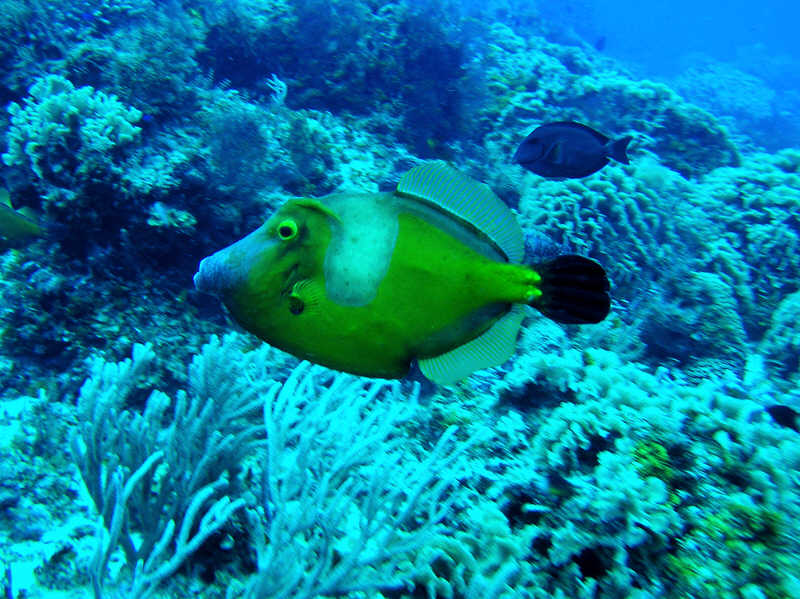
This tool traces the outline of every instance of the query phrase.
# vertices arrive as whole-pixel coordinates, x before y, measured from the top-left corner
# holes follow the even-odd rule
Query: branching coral
[[[96,359],[78,398],[79,427],[73,441],[73,455],[100,518],[96,554],[89,567],[96,599],[102,598],[104,582],[130,588],[129,594],[147,598],[199,550],[218,531],[235,526],[234,515],[248,505],[250,531],[239,530],[235,536],[243,551],[256,550],[258,571],[243,584],[232,584],[227,596],[254,599],[279,596],[312,599],[320,595],[339,595],[353,589],[397,590],[405,587],[436,555],[421,549],[445,540],[446,525],[441,521],[450,513],[463,454],[471,442],[458,440],[455,426],[445,431],[424,458],[416,457],[398,430],[417,410],[418,385],[402,398],[400,386],[338,374],[303,363],[283,382],[274,381],[269,347],[245,352],[235,334],[221,340],[213,337],[189,367],[187,391],[178,391],[172,410],[170,396],[159,390],[150,391],[142,414],[130,406],[133,396],[152,384],[149,371],[156,356],[149,345],[135,345],[132,357],[117,364]],[[119,544],[126,556],[128,581],[108,580],[107,563]],[[249,479],[262,481],[257,497],[247,490]],[[259,461],[248,465],[256,474],[244,472],[249,458],[263,450]]]
[[[57,75],[50,75],[36,81],[22,105],[13,102],[9,108],[11,127],[7,135],[8,150],[2,156],[6,165],[20,168],[50,201],[57,202],[62,199],[57,190],[68,190],[74,192],[94,178],[118,174],[120,168],[119,151],[137,139],[140,129],[135,123],[141,118],[141,111],[125,106],[114,96],[87,86],[76,88],[69,80]]]
[[[200,70],[195,57],[201,46],[204,29],[184,12],[152,7],[147,20],[136,27],[117,28],[105,37],[84,39],[70,48],[65,59],[65,69],[76,84],[88,84],[114,93],[124,102],[134,104],[151,118],[168,119],[180,119],[196,107],[200,91],[207,82],[200,76]]]
[[[800,218],[797,213],[800,202],[800,158],[796,150],[786,150],[773,156],[765,154],[752,155],[742,167],[718,169],[706,176],[689,197],[690,202],[706,214],[713,213],[716,232],[706,236],[697,260],[710,271],[718,273],[732,289],[739,303],[747,330],[753,336],[760,336],[769,324],[770,315],[784,296],[797,290],[800,279]],[[711,220],[697,219],[698,226],[710,227]]]
[[[494,491],[507,499],[503,510],[520,535],[534,533],[527,561],[534,563],[538,588],[575,597],[590,597],[600,593],[621,597],[683,597],[688,593],[735,597],[736,589],[747,583],[768,597],[789,596],[797,584],[797,540],[782,523],[800,514],[795,496],[796,478],[800,473],[800,451],[795,432],[777,426],[731,375],[709,379],[694,387],[674,378],[664,369],[654,374],[636,364],[623,364],[617,355],[603,350],[549,347],[547,352],[531,349],[518,356],[505,378],[494,389],[514,405],[540,405],[526,414],[531,433],[506,446],[517,447],[518,458],[496,457],[492,469],[506,473],[494,481]],[[748,542],[764,544],[753,559],[744,556]],[[554,408],[543,398],[551,394],[563,400]],[[530,397],[532,378],[542,400]],[[670,572],[677,584],[664,577],[664,571]],[[732,522],[744,523],[734,534]],[[528,397],[511,399],[514,392]],[[695,556],[704,555],[705,567]],[[725,576],[710,576],[716,569]],[[773,567],[762,567],[766,559]]]

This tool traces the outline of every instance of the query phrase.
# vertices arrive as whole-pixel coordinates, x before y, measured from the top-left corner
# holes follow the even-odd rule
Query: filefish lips
[[[268,238],[264,225],[235,243],[201,260],[197,272],[193,278],[195,287],[200,291],[222,296],[245,281],[255,260],[276,242]]]

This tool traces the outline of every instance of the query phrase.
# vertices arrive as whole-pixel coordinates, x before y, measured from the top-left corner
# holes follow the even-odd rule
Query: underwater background
[[[308,0],[3,0],[0,9],[0,183],[9,198],[0,215],[0,577],[4,598],[107,597],[308,598],[322,596],[409,598],[800,598],[800,323],[800,74],[794,10],[779,2],[437,1]],[[530,311],[513,359],[452,386],[364,379],[301,363],[234,326],[216,299],[193,289],[198,260],[255,229],[290,196],[321,196],[338,190],[391,191],[404,171],[430,159],[443,159],[490,187],[516,212],[534,252],[557,248],[590,256],[608,269],[613,311],[600,325],[560,326]],[[583,179],[547,180],[510,162],[524,136],[544,122],[583,122],[614,138],[631,135],[630,166],[613,163]]]

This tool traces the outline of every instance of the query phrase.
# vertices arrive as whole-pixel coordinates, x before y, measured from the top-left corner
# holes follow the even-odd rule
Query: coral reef
[[[47,202],[60,207],[71,200],[76,190],[87,186],[92,177],[103,178],[119,174],[119,162],[114,162],[114,155],[137,138],[140,129],[136,124],[143,115],[138,109],[126,107],[115,97],[88,86],[77,88],[68,80],[58,75],[50,75],[39,80],[31,87],[23,105],[12,103],[8,109],[11,119],[11,127],[6,137],[8,149],[2,156],[5,165],[20,168],[29,182],[38,187]]]
[[[740,167],[718,169],[707,175],[690,195],[690,200],[701,212],[714,214],[713,222],[700,225],[707,229],[699,260],[705,268],[720,275],[733,291],[739,305],[747,331],[758,338],[769,324],[770,315],[783,297],[797,290],[800,279],[800,254],[798,250],[800,224],[796,208],[800,201],[800,155],[797,150],[785,150],[774,155],[754,154]]]
[[[487,75],[489,88],[499,91],[483,117],[492,123],[493,131],[488,137],[502,148],[506,156],[512,156],[515,142],[532,129],[532,124],[557,120],[579,120],[615,134],[635,133],[636,145],[657,155],[663,164],[688,177],[697,177],[717,167],[739,164],[739,155],[725,127],[709,113],[686,101],[665,85],[649,81],[635,81],[616,66],[611,67],[577,49],[550,43],[540,37],[521,38],[505,25],[496,24],[492,31],[496,40],[487,59]]]
[[[440,599],[720,597],[727,599],[800,597],[797,535],[800,435],[770,409],[799,410],[800,150],[782,147],[796,130],[797,91],[776,85],[794,65],[729,63],[694,58],[680,79],[647,81],[570,33],[553,31],[530,2],[258,1],[7,1],[0,12],[0,98],[2,102],[0,182],[14,205],[32,210],[45,233],[24,247],[0,249],[0,585],[14,599],[64,593],[101,596],[258,597],[375,596]],[[452,387],[368,381],[311,367],[242,335],[221,336],[233,326],[216,301],[191,288],[197,260],[257,227],[287,197],[317,196],[342,190],[391,191],[402,173],[428,157],[444,159],[488,184],[516,211],[526,234],[529,263],[566,250],[601,261],[612,279],[613,314],[597,327],[561,327],[535,315],[525,320],[516,357]],[[537,124],[559,120],[584,121],[611,137],[633,135],[629,165],[613,163],[584,180],[545,180],[509,162],[516,146]]]
[[[770,324],[759,346],[759,351],[766,360],[766,365],[775,378],[776,384],[788,392],[796,392],[800,378],[800,326],[797,318],[800,308],[800,290],[785,296],[772,314]]]
[[[503,402],[530,406],[525,414],[530,436],[519,432],[516,443],[519,458],[495,457],[505,475],[496,480],[512,530],[533,538],[528,560],[538,564],[537,581],[547,593],[569,596],[683,597],[690,593],[734,597],[738,588],[747,585],[764,596],[790,596],[800,581],[793,573],[796,540],[783,524],[785,516],[797,512],[793,479],[800,471],[800,449],[795,432],[779,428],[737,382],[733,373],[690,386],[665,369],[653,374],[635,363],[623,364],[615,353],[591,348],[580,351],[562,339],[561,346],[538,350],[536,341],[516,359],[496,389]],[[547,408],[538,402],[553,393],[564,399],[558,406]],[[780,563],[785,567],[768,571],[759,567],[768,552],[772,563]],[[755,555],[739,562],[753,542],[757,542]],[[728,527],[738,521],[736,532]]]
[[[462,65],[465,60],[461,46],[453,40],[456,29],[448,25],[447,7],[424,3],[419,5],[394,3],[375,10],[366,4],[341,1],[316,1],[300,3],[273,2],[266,13],[261,3],[250,1],[233,3],[205,15],[209,28],[201,64],[213,70],[216,80],[227,80],[238,89],[258,89],[275,72],[294,90],[289,99],[290,107],[365,113],[393,105],[402,117],[401,139],[414,145],[417,153],[427,151],[430,144],[450,140],[471,117],[463,111],[459,84],[464,76]],[[417,73],[415,83],[409,86],[409,73]]]
[[[763,80],[756,76],[742,71],[732,65],[705,60],[698,56],[693,56],[689,67],[683,71],[674,84],[675,89],[690,100],[706,107],[715,114],[734,116],[742,127],[755,127],[759,121],[774,117],[774,102],[776,94]]]
[[[272,378],[285,371],[267,346],[247,352],[238,334],[212,339],[189,366],[187,390],[179,390],[174,400],[157,388],[153,363],[158,358],[149,345],[134,345],[132,357],[116,364],[96,358],[78,397],[75,413],[79,425],[72,433],[72,455],[99,519],[93,559],[71,564],[69,577],[90,582],[96,599],[120,591],[136,596],[149,597],[187,561],[229,580],[240,566],[202,558],[223,550],[220,545],[236,538],[226,550],[233,560],[257,552],[257,571],[242,584],[231,583],[232,596],[267,597],[279,594],[302,597],[341,593],[350,588],[402,589],[430,563],[435,554],[417,550],[445,542],[451,505],[460,493],[455,483],[463,469],[462,456],[472,444],[469,439],[456,440],[456,426],[446,430],[424,458],[398,430],[417,410],[418,385],[401,397],[400,384],[374,383],[303,364],[283,380]],[[42,538],[47,528],[33,523],[42,507],[9,499],[21,515],[16,527],[32,538]],[[53,409],[40,409],[25,417],[40,427],[65,433],[63,427],[46,423]],[[79,536],[74,529],[65,550],[78,551]],[[120,549],[128,565],[109,568]],[[31,441],[37,453],[57,453],[40,442]],[[260,491],[248,489],[256,479],[263,482]],[[55,576],[55,565],[44,566],[48,576]],[[44,394],[36,405],[49,405]]]

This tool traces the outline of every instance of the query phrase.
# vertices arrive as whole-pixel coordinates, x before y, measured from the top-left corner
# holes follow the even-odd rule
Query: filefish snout
[[[197,290],[218,295],[224,288],[228,287],[227,282],[229,271],[225,265],[224,256],[219,256],[226,251],[223,250],[201,260],[198,269],[193,278],[194,285]]]
[[[193,278],[195,287],[200,291],[222,296],[246,281],[249,273],[254,263],[271,244],[266,234],[264,225],[237,242],[201,260],[197,272]]]

